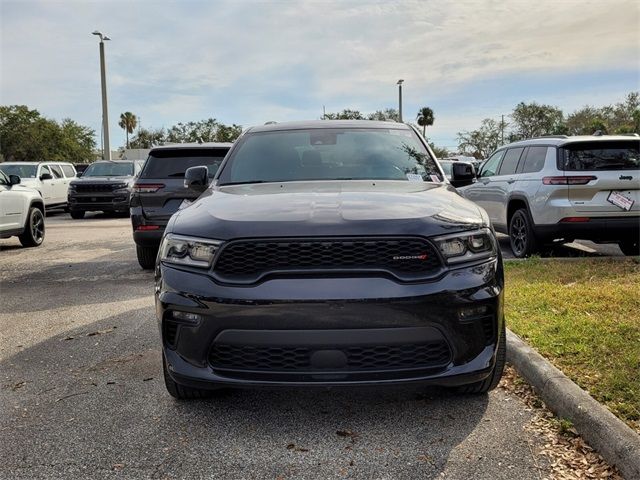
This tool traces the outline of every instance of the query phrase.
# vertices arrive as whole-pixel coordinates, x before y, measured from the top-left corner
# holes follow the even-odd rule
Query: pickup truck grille
[[[390,272],[401,278],[411,279],[437,273],[441,267],[441,261],[433,246],[426,240],[419,238],[395,238],[355,238],[252,240],[235,241],[224,246],[214,266],[214,270],[217,274],[229,279],[240,279],[257,278],[267,273],[280,272],[326,270],[364,270],[369,271],[374,270]]]

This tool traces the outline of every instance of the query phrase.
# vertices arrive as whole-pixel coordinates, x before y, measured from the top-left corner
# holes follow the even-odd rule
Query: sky
[[[428,106],[435,111],[435,123],[426,134],[436,145],[455,148],[457,132],[476,128],[484,117],[499,120],[521,101],[556,105],[568,113],[585,105],[599,106],[620,101],[631,91],[640,90],[640,3],[634,0],[522,0],[322,1],[283,0],[263,1],[136,1],[0,0],[0,105],[24,104],[57,121],[68,117],[95,129],[100,143],[101,104],[98,38],[90,33],[98,29],[113,39],[106,43],[107,81],[112,149],[124,145],[124,131],[118,127],[118,116],[126,110],[137,114],[143,127],[168,127],[176,123],[209,118],[248,126],[271,121],[319,119],[325,106],[327,113],[349,108],[367,113],[398,105],[397,79],[404,79],[403,100],[404,121],[414,121],[419,107]]]

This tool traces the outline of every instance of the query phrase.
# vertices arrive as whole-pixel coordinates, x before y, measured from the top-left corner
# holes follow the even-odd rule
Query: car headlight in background
[[[159,252],[161,261],[178,265],[207,268],[211,266],[215,254],[222,242],[221,241],[198,238],[167,234],[163,239]]]
[[[475,261],[493,257],[497,254],[497,247],[495,238],[491,231],[487,228],[483,229],[438,237],[433,239],[448,264],[454,264],[464,262]]]
[[[118,184],[114,184],[112,187],[113,191],[113,193],[128,193],[129,191],[129,186],[131,186],[127,183],[122,183]]]

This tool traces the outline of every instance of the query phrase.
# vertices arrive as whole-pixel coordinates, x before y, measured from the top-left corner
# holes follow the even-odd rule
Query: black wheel
[[[466,394],[477,394],[486,393],[497,386],[502,376],[506,360],[506,330],[504,322],[501,331],[501,336],[498,343],[498,347],[496,355],[496,362],[491,374],[485,379],[481,381],[458,387],[456,392]]]
[[[618,244],[622,252],[627,256],[640,256],[640,239],[635,240],[628,240],[619,242]]]
[[[537,252],[537,240],[536,240],[532,222],[526,209],[519,209],[512,216],[509,223],[509,235],[511,248],[515,257],[519,258],[523,258]]]
[[[29,210],[25,225],[25,229],[21,235],[19,235],[19,240],[23,247],[34,247],[39,246],[43,243],[45,235],[45,223],[43,211],[37,207],[31,207]]]
[[[83,219],[85,215],[85,211],[81,210],[70,210],[70,214],[73,219]]]
[[[181,400],[188,400],[210,398],[216,393],[216,390],[207,390],[188,387],[179,384],[174,381],[169,374],[166,360],[163,354],[163,370],[166,389],[172,397]]]
[[[158,247],[145,247],[136,245],[136,250],[138,261],[141,267],[146,270],[153,270],[155,267],[156,258],[158,251]]]

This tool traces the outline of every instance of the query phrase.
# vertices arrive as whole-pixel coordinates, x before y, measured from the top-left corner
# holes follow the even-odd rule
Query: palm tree
[[[137,119],[136,115],[132,113],[127,111],[120,115],[120,119],[119,126],[126,131],[126,144],[127,150],[129,147],[129,134],[133,133],[137,125]]]
[[[417,118],[417,124],[423,127],[423,137],[425,137],[426,130],[426,126],[432,126],[434,123],[435,117],[432,109],[428,107],[423,107],[418,111]]]

